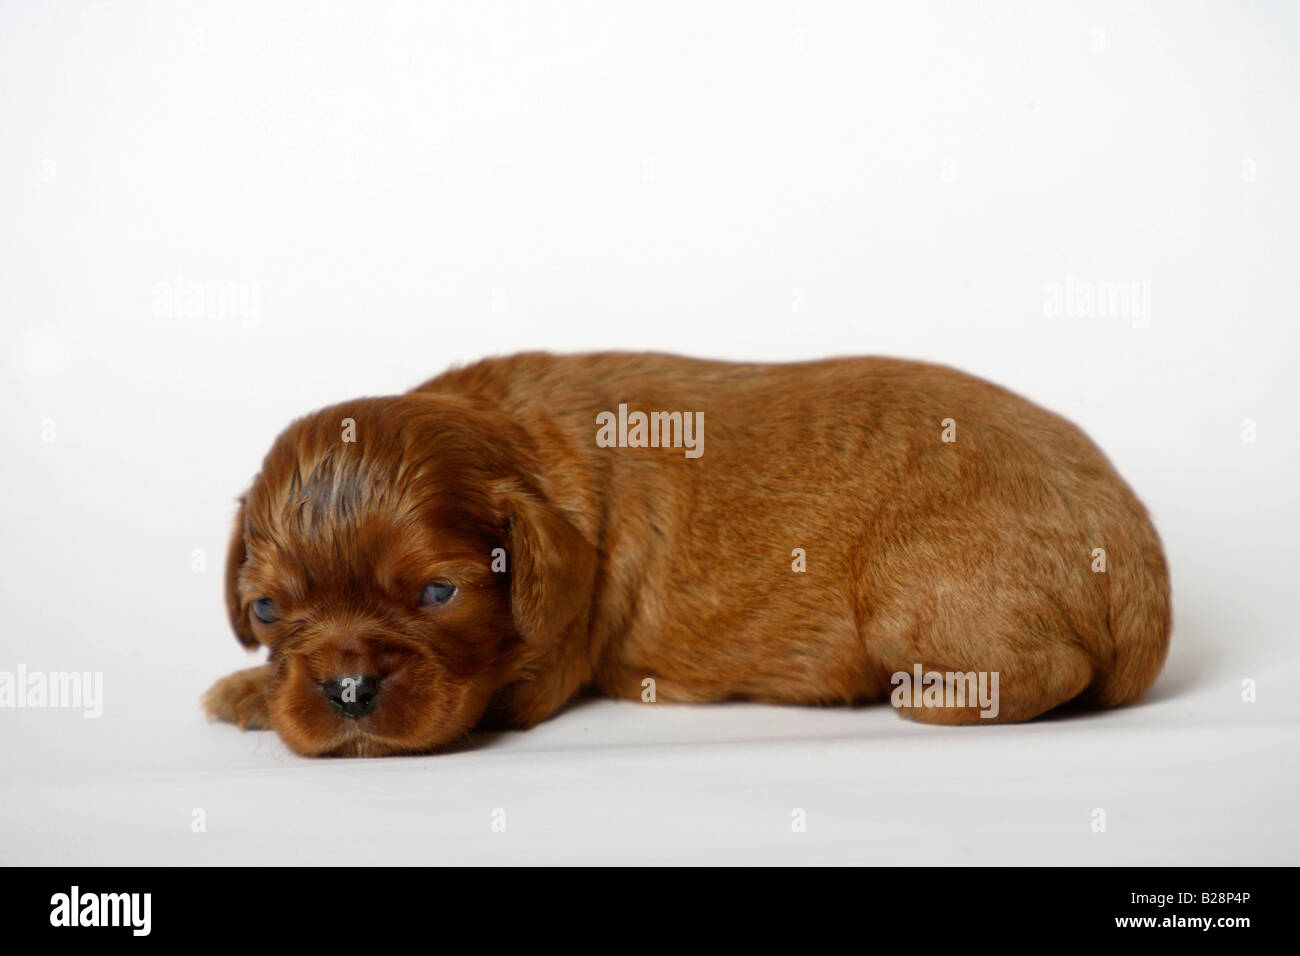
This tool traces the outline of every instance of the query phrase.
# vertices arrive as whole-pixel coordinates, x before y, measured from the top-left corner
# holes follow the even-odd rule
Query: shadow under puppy
[[[208,714],[246,727],[273,728],[299,754],[368,756],[429,752],[480,726],[527,728],[549,717],[585,688],[625,699],[698,702],[737,699],[815,705],[890,699],[908,717],[938,723],[1025,721],[1072,699],[1103,707],[1136,702],[1158,675],[1172,625],[1167,571],[1159,540],[1142,505],[1097,448],[1073,425],[992,384],[946,368],[874,357],[775,365],[722,363],[651,354],[519,355],[450,371],[405,395],[344,402],[296,421],[277,439],[240,505],[225,571],[229,619],[240,642],[269,649],[266,664],[221,679],[205,697]]]

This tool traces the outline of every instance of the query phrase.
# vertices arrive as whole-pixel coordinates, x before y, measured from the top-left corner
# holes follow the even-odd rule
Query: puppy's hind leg
[[[271,723],[265,694],[272,675],[272,665],[266,664],[258,667],[238,671],[216,682],[203,697],[203,707],[209,719],[215,719],[237,724],[242,729],[271,729]]]
[[[967,596],[965,616],[941,611],[933,617],[916,622],[904,640],[896,643],[884,662],[891,672],[891,701],[904,717],[931,724],[982,724],[1027,721],[1079,697],[1088,689],[1096,674],[1096,664],[1076,635],[1066,614],[1044,598],[999,602],[994,597],[981,608]]]
[[[907,674],[906,694],[902,684],[896,685],[894,700],[901,715],[919,722],[944,725],[1010,723],[1030,720],[1078,697],[1091,684],[1093,669],[1084,654],[1072,648],[1062,647],[1048,659],[1017,662],[1007,665],[964,666],[950,662],[918,662],[923,676],[921,686],[916,686],[915,665]]]

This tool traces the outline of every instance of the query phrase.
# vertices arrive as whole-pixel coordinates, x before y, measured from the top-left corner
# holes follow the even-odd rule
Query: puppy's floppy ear
[[[547,645],[559,638],[569,626],[585,626],[592,596],[598,551],[565,516],[561,510],[535,489],[521,482],[507,481],[496,487],[499,513],[503,514],[507,529],[509,572],[511,576],[511,603],[515,627],[526,642],[536,647]]]
[[[227,553],[225,572],[225,600],[229,620],[238,640],[247,647],[254,648],[258,646],[258,642],[251,629],[246,610],[241,608],[238,591],[238,578],[239,572],[246,558],[245,537],[245,500],[241,497]]]

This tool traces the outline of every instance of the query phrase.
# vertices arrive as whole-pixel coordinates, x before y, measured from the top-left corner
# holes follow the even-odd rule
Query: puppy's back
[[[507,412],[538,438],[536,453],[583,532],[608,546],[605,599],[631,651],[627,667],[665,672],[663,646],[672,654],[697,653],[700,631],[730,635],[718,661],[734,662],[752,642],[755,669],[772,675],[757,684],[737,678],[744,664],[725,667],[716,694],[794,700],[871,696],[890,669],[935,654],[961,666],[981,664],[980,640],[1015,645],[999,665],[1015,673],[1036,656],[1043,662],[1013,719],[1024,719],[1080,694],[1106,706],[1135,702],[1155,680],[1166,654],[1171,624],[1168,575],[1162,550],[1145,508],[1092,441],[1071,423],[998,386],[949,368],[892,359],[865,358],[784,364],[724,363],[650,353],[561,356],[532,352],[457,369],[421,387],[470,395]],[[703,456],[696,461],[666,448],[601,448],[596,443],[597,415],[623,405],[633,411],[703,412]],[[865,645],[865,669],[820,670],[806,682],[783,677],[764,657],[840,657],[846,634]],[[789,555],[796,546],[808,549],[810,573],[789,574]],[[707,680],[682,688],[685,699],[713,699]],[[816,683],[835,685],[830,693],[816,694]]]

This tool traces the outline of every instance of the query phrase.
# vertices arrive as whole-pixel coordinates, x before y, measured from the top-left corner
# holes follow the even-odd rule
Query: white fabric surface
[[[1272,703],[1243,704],[1233,678],[1186,688],[1176,661],[1147,704],[1133,709],[1008,726],[943,729],[906,723],[886,705],[856,710],[785,709],[754,705],[696,706],[590,701],[527,733],[495,735],[462,752],[421,758],[312,761],[293,756],[274,735],[205,724],[191,704],[201,685],[192,673],[170,685],[119,688],[134,705],[111,699],[104,718],[89,721],[74,713],[29,711],[6,715],[0,800],[0,863],[134,864],[320,864],[661,863],[1042,864],[1296,863],[1300,837],[1295,811],[1300,752],[1294,706],[1275,695],[1286,687],[1282,668],[1256,674]],[[206,832],[192,832],[193,809],[206,811]],[[792,832],[794,810],[806,811],[807,832]],[[1106,811],[1106,832],[1092,832],[1095,808]],[[504,833],[491,829],[498,808],[505,813]]]

